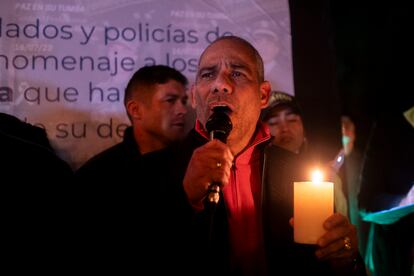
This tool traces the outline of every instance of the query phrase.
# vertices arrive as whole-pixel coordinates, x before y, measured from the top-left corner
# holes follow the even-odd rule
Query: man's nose
[[[223,93],[232,93],[233,89],[232,86],[233,86],[232,82],[230,78],[226,73],[223,72],[219,74],[218,75],[213,84],[213,92],[216,93],[220,92]]]
[[[188,107],[186,103],[182,101],[177,101],[176,108],[176,112],[177,114],[181,114],[185,115],[188,111]]]

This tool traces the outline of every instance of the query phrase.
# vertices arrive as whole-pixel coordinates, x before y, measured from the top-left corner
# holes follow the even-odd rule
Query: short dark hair
[[[136,71],[129,81],[127,86],[125,90],[124,101],[124,105],[126,106],[128,102],[132,97],[134,93],[144,101],[145,96],[153,85],[158,84],[164,84],[171,80],[174,80],[186,86],[188,85],[188,80],[182,73],[175,69],[171,67],[163,65],[153,65],[151,66],[145,66]]]

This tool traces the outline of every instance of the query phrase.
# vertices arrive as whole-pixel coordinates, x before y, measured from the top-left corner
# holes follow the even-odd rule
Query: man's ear
[[[265,108],[268,104],[268,102],[270,98],[271,86],[269,82],[267,81],[265,81],[260,84],[260,92],[261,108]]]
[[[195,90],[195,86],[194,83],[191,87],[190,93],[191,101],[191,105],[194,110],[196,107],[196,101]]]
[[[131,100],[127,102],[126,108],[129,115],[131,119],[140,120],[142,117],[142,108],[141,103],[135,100]]]

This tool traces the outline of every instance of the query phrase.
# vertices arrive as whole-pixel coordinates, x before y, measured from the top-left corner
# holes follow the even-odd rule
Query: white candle
[[[309,244],[316,244],[317,240],[326,232],[323,227],[323,223],[329,216],[333,214],[334,202],[334,197],[333,182],[324,182],[320,179],[318,180],[314,178],[312,182],[294,182],[294,241],[298,243]]]

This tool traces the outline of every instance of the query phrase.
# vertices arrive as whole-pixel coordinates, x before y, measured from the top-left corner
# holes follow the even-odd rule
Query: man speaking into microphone
[[[281,213],[287,214],[286,219],[282,217],[280,228],[285,235],[277,238],[282,242],[271,250],[278,252],[280,258],[267,259],[266,241],[263,233],[262,214],[263,182],[265,178],[263,173],[266,166],[266,153],[269,146],[270,136],[268,128],[259,121],[261,110],[266,107],[271,89],[269,82],[264,80],[263,61],[256,49],[246,40],[234,36],[220,37],[206,48],[200,58],[195,83],[191,90],[192,104],[196,111],[197,118],[195,127],[180,145],[161,158],[155,158],[157,173],[152,174],[151,185],[157,187],[163,187],[165,198],[159,201],[158,207],[164,206],[162,216],[169,232],[163,234],[170,236],[185,255],[178,254],[178,250],[169,256],[175,260],[174,265],[183,273],[186,268],[192,275],[264,275],[280,270],[296,276],[306,271],[309,275],[334,275],[333,271],[342,271],[347,275],[352,275],[358,250],[355,227],[342,215],[334,214],[325,221],[326,234],[318,241],[318,246],[309,254],[300,257],[294,254],[296,246],[293,242],[293,232],[288,220],[293,214],[293,200],[287,196],[279,198],[285,205]],[[208,123],[216,117],[228,118],[232,127],[226,134],[226,143],[218,139],[215,127],[210,128]],[[211,190],[216,191],[215,186],[218,186],[218,199],[212,224],[210,212],[211,201],[209,195]],[[294,184],[290,181],[270,184],[290,187]],[[164,246],[162,250],[175,249],[174,246]],[[271,167],[272,171],[283,170],[277,167]],[[348,246],[344,247],[345,237]]]
[[[222,196],[216,210],[213,234],[213,245],[210,247],[216,257],[212,260],[213,270],[221,267],[220,273],[227,271],[238,274],[253,275],[260,275],[264,268],[264,264],[258,211],[260,206],[261,172],[261,154],[270,137],[268,129],[262,125],[258,123],[261,110],[267,105],[270,91],[270,84],[264,80],[263,64],[260,55],[248,42],[236,37],[224,37],[211,44],[201,56],[195,84],[192,90],[192,102],[197,114],[196,131],[200,136],[209,137],[204,127],[213,112],[214,108],[221,106],[226,108],[233,126],[225,144],[215,139],[198,148],[194,151],[186,171],[183,183],[184,189],[191,204],[201,212],[205,197],[211,183],[221,183]],[[223,230],[223,225],[227,225],[227,230]],[[230,252],[227,257],[224,252]],[[222,220],[226,217],[227,221]]]

